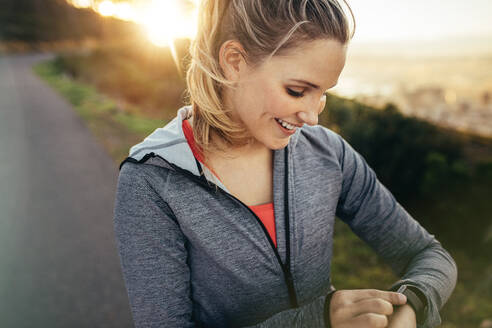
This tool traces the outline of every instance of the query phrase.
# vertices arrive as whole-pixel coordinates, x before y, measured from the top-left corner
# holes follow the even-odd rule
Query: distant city
[[[362,50],[358,48],[349,53],[346,65],[338,84],[332,91],[342,96],[353,98],[370,105],[381,107],[390,102],[395,103],[403,114],[427,120],[439,125],[490,137],[492,137],[492,52],[485,51],[472,53],[452,53],[452,55],[444,55],[445,52],[430,54],[423,51],[420,56],[410,52],[401,52],[385,53],[383,49],[378,49],[378,53]]]

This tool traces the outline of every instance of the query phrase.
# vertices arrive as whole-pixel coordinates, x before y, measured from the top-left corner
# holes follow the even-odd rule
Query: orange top
[[[274,212],[273,202],[264,204],[251,206],[248,206],[260,219],[267,230],[276,247],[277,247],[276,238],[276,234]],[[182,125],[183,131],[195,158],[204,165],[222,182],[216,173],[209,167],[205,164],[203,159],[203,155],[201,151],[195,143],[192,128],[187,119],[184,119]]]
[[[252,210],[253,210],[260,219],[264,225],[268,232],[276,247],[277,247],[276,238],[275,220],[274,215],[274,211],[273,202],[252,206],[247,206]]]

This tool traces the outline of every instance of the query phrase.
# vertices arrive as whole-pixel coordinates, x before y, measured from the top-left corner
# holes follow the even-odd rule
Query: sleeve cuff
[[[428,304],[427,303],[427,298],[424,293],[421,289],[415,286],[409,286],[408,288],[417,294],[417,295],[421,301],[424,305],[424,307],[420,314],[419,312],[417,315],[419,315],[416,317],[420,320],[417,320],[417,324],[423,324],[427,315]]]
[[[333,295],[336,290],[333,286],[334,285],[331,285],[330,290],[325,299],[324,308],[324,314],[325,328],[331,328],[330,309],[330,305],[331,299]]]
[[[427,298],[424,291],[419,287],[407,282],[400,282],[401,283],[397,283],[392,286],[389,290],[392,291],[396,291],[403,285],[407,285],[409,289],[413,291],[419,298],[424,305],[423,309],[417,313],[416,312],[417,323],[418,325],[422,325],[426,320],[428,313],[428,307],[429,309]]]

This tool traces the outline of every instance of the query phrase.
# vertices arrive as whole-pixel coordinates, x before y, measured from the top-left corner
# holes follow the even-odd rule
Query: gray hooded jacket
[[[273,179],[274,207],[277,249],[259,218],[243,203],[231,194],[211,172],[196,161],[183,133],[181,121],[191,115],[191,105],[178,109],[177,116],[163,128],[158,128],[141,142],[130,149],[129,155],[120,165],[114,212],[114,227],[123,275],[136,327],[326,327],[324,312],[326,295],[334,290],[330,278],[330,271],[335,215],[349,225],[353,232],[386,261],[400,278],[388,289],[395,290],[403,284],[416,287],[425,295],[427,306],[424,319],[417,327],[435,327],[441,323],[439,311],[451,295],[457,281],[457,265],[437,239],[412,218],[378,179],[363,157],[337,133],[320,125],[299,127],[284,149],[274,150]]]

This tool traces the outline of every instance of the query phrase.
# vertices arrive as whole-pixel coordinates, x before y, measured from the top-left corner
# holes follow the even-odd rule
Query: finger
[[[359,289],[357,290],[351,290],[354,292],[347,295],[348,300],[354,302],[369,298],[380,298],[385,300],[395,305],[400,305],[406,303],[406,296],[400,293],[388,291],[384,291],[375,289]]]
[[[344,307],[341,311],[346,311],[346,317],[355,317],[362,314],[367,313],[372,313],[386,315],[391,315],[393,312],[393,304],[381,298],[369,298],[361,300],[354,303],[350,306]]]
[[[387,327],[388,323],[388,319],[386,315],[377,314],[371,313],[367,313],[355,317],[349,320],[340,327],[345,328],[349,328],[353,327],[364,328],[382,328]]]

